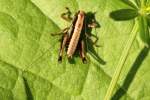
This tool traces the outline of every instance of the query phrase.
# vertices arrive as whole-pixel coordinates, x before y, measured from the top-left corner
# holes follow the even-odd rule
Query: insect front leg
[[[83,63],[87,63],[85,52],[85,44],[83,40],[79,41],[79,50],[80,56],[82,60]]]
[[[73,18],[72,19],[71,14],[72,14],[69,8],[67,6],[66,8],[67,12],[61,14],[61,18],[62,18],[67,21],[70,22]]]
[[[64,33],[64,37],[63,35],[60,47],[58,60],[60,63],[62,60],[63,52],[67,42],[68,37],[67,33]]]
[[[57,33],[51,33],[52,36],[61,35],[62,35],[68,31],[69,27],[66,28]]]

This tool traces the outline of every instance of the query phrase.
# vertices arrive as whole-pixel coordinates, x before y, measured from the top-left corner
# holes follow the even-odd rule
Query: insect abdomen
[[[71,38],[67,52],[67,54],[68,58],[72,57],[72,56],[74,53],[76,49],[80,36],[81,31],[83,26],[84,18],[84,12],[82,11],[80,11],[78,15],[77,21],[76,21],[74,30]]]

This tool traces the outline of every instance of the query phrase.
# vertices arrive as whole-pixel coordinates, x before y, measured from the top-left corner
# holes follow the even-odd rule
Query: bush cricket
[[[61,16],[64,20],[69,21],[71,21],[71,25],[68,27],[64,29],[61,32],[54,34],[51,35],[56,35],[63,34],[60,47],[58,61],[61,62],[62,60],[63,52],[66,47],[66,50],[68,59],[71,59],[74,54],[78,49],[79,51],[79,53],[81,58],[84,64],[85,63],[87,62],[86,57],[85,43],[85,39],[88,38],[91,40],[90,35],[86,33],[86,29],[87,27],[89,28],[93,28],[97,27],[97,24],[95,20],[93,18],[92,21],[93,22],[87,23],[86,14],[84,11],[80,10],[75,14],[73,18],[71,17],[71,13],[69,9],[69,8],[66,7],[67,12],[61,14]],[[92,43],[95,44],[98,39],[97,37],[96,40]]]

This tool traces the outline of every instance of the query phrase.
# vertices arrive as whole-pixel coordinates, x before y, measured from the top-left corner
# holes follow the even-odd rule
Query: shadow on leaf
[[[116,92],[113,96],[111,100],[120,100],[120,98],[124,95],[125,95],[131,84],[136,74],[142,63],[147,56],[149,52],[149,48],[146,47],[142,49],[142,50],[136,59],[134,63],[128,73],[123,84]]]
[[[86,33],[91,37],[93,37],[97,39],[95,42],[95,44],[98,40],[98,37],[95,35],[91,34],[92,30],[92,28],[89,28],[87,25],[92,23],[94,21],[95,24],[96,22],[96,27],[94,28],[100,28],[101,26],[100,25],[96,20],[95,16],[96,12],[92,13],[93,12],[88,12],[86,15],[86,23],[87,21],[86,27],[87,27],[85,31],[87,31],[84,33]],[[95,46],[97,45],[93,45],[92,41],[93,42],[92,40],[87,38],[87,42],[86,45],[88,46],[87,50],[92,57],[101,64],[103,64],[103,65],[107,63],[101,58],[99,56],[95,50],[94,47]]]
[[[27,81],[25,78],[23,78],[25,87],[26,95],[27,93],[27,100],[34,100],[31,90]]]

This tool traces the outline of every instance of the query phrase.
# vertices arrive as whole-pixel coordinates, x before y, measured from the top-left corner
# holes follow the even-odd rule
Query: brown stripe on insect
[[[76,49],[80,36],[83,25],[84,19],[84,12],[83,11],[79,11],[78,17],[76,21],[75,26],[72,37],[71,38],[67,52],[67,54],[68,58],[72,58],[72,56],[74,53]]]

